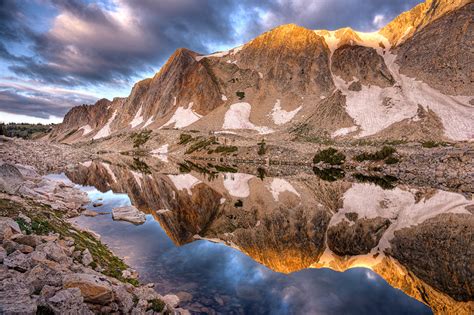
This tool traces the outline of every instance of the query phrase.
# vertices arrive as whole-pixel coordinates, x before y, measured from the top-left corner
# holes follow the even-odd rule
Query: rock
[[[30,270],[26,274],[26,281],[33,287],[35,291],[39,291],[46,285],[57,287],[62,287],[62,274],[64,271],[63,269],[62,271],[60,266],[49,265],[41,263],[35,266]]]
[[[26,245],[20,245],[18,249],[21,252],[25,254],[28,254],[33,252],[34,250],[34,248],[30,246]]]
[[[86,210],[81,213],[85,216],[92,217],[98,216],[97,215],[99,214],[97,212],[89,210]]]
[[[20,245],[17,243],[11,240],[5,240],[3,243],[3,247],[7,253],[7,255],[11,254],[12,253],[16,250],[19,249]]]
[[[99,202],[95,202],[94,204],[93,202],[93,207],[99,207],[103,206],[103,203]]]
[[[16,234],[18,235],[14,235],[11,239],[20,244],[26,245],[30,246],[34,248],[42,243],[42,238],[36,235],[30,235]]]
[[[132,269],[127,269],[122,271],[122,277],[123,277],[127,279],[137,279],[138,277],[139,276],[137,271]]]
[[[89,249],[86,248],[82,253],[82,262],[85,266],[89,266],[93,261],[93,258],[89,250]]]
[[[111,302],[114,297],[113,292],[111,286],[108,281],[104,280],[98,276],[89,274],[81,273],[77,273],[75,274],[66,275],[63,280],[63,284],[65,288],[79,288],[85,301],[87,302],[99,304],[107,304]]]
[[[7,278],[0,280],[0,314],[36,314],[37,306],[36,300],[30,297],[31,291],[28,285],[21,276],[21,274],[17,275],[15,273],[7,275]],[[1,275],[7,274],[5,272]]]
[[[17,250],[11,254],[4,259],[4,265],[8,267],[16,270],[21,272],[25,272],[30,269],[31,265],[30,266],[30,261],[28,258],[28,256]]]
[[[28,224],[31,224],[32,220],[31,222],[31,219],[22,213],[21,212],[18,216],[18,218],[23,220],[24,221]]]
[[[41,297],[46,298],[46,299],[51,297],[55,295],[56,292],[60,290],[60,288],[51,286],[50,285],[46,285],[41,289],[40,296]]]
[[[179,304],[180,300],[178,296],[171,294],[169,294],[162,297],[163,302],[164,302],[168,305],[174,308]]]
[[[188,302],[192,300],[193,296],[193,295],[189,293],[184,291],[181,291],[176,294],[180,300],[180,301],[184,302]]]
[[[17,234],[21,234],[21,230],[18,224],[13,219],[6,217],[0,217],[0,241],[2,241],[5,239],[9,239],[12,235]]]
[[[115,295],[115,300],[117,303],[121,311],[126,314],[130,312],[134,305],[133,296],[131,293],[129,293],[125,287],[121,285],[119,285],[113,287],[114,297]]]
[[[58,245],[57,243],[53,242],[46,242],[48,243],[44,243],[37,246],[36,251],[38,251],[46,253],[47,257],[47,258],[62,264],[71,264],[72,262],[72,258],[68,257],[68,256],[64,248]]]
[[[20,172],[14,165],[8,164],[2,164],[0,167],[0,191],[4,191],[4,192],[12,194],[16,192],[24,180],[23,176]]]
[[[78,288],[68,288],[58,292],[52,297],[47,300],[47,304],[50,309],[56,314],[79,314],[83,315],[88,314],[93,314],[84,302],[81,292]]]
[[[138,210],[136,207],[132,206],[124,206],[126,207],[122,207],[114,208],[112,210],[112,216],[114,220],[121,220],[130,222],[136,224],[141,224],[145,223],[146,219],[146,218],[145,214]]]
[[[3,263],[4,260],[7,256],[6,250],[2,247],[0,245],[0,264]]]

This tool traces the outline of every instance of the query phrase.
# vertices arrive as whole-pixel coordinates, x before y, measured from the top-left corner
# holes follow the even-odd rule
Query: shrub
[[[430,140],[422,143],[422,147],[427,148],[433,148],[441,146],[446,146],[447,144],[443,142],[438,142]]]
[[[391,157],[395,152],[396,154],[396,150],[394,147],[390,146],[384,146],[383,148],[378,151],[374,153],[369,153],[365,152],[358,155],[353,158],[357,161],[360,162],[367,160],[377,161],[387,159],[385,158]]]
[[[397,178],[389,175],[383,176],[382,177],[378,176],[370,176],[358,173],[353,175],[353,176],[357,181],[361,182],[365,182],[372,183],[381,187],[386,190],[390,190],[394,188],[396,184],[397,180]]]
[[[239,200],[236,201],[234,205],[236,207],[243,207],[243,201],[239,199]]]
[[[258,151],[258,155],[265,155],[266,153],[266,144],[264,140],[262,140],[259,144],[258,142],[259,147]]]
[[[154,299],[149,301],[150,305],[148,308],[148,310],[152,310],[155,312],[161,312],[164,310],[165,304],[162,300],[158,299]]]
[[[316,154],[313,159],[313,163],[316,164],[320,162],[323,162],[332,165],[342,165],[345,161],[346,158],[344,154],[335,149],[331,147],[329,148],[321,151]]]
[[[191,135],[187,134],[180,134],[180,142],[179,140],[178,144],[183,145],[184,145],[190,142],[193,138]]]
[[[395,157],[391,156],[387,158],[386,157],[385,163],[389,165],[395,164],[399,162],[399,159]]]
[[[323,180],[331,182],[341,179],[345,176],[345,174],[343,170],[336,168],[325,168],[321,169],[317,167],[313,167],[313,171],[317,176]]]
[[[225,154],[235,152],[239,149],[235,146],[219,146],[213,151],[216,153],[220,153]]]
[[[146,143],[150,138],[151,130],[146,130],[138,132],[132,134],[131,137],[133,141],[133,146],[134,148],[138,148],[142,145]]]
[[[245,92],[241,91],[237,91],[236,94],[236,96],[240,99],[238,100],[242,100],[245,96]]]
[[[215,137],[212,137],[208,139],[203,139],[195,143],[190,147],[186,150],[185,154],[190,154],[196,151],[198,151],[206,148],[210,145],[215,144],[217,143],[215,139]]]

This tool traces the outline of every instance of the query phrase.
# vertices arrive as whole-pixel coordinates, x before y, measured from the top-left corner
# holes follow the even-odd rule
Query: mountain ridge
[[[286,133],[304,124],[309,133],[328,138],[362,138],[367,137],[413,139],[424,136],[422,132],[409,133],[404,131],[422,129],[423,120],[418,115],[420,106],[442,123],[440,127],[436,122],[429,128],[442,128],[429,133],[438,140],[473,140],[474,134],[470,129],[474,121],[472,105],[472,66],[469,62],[469,43],[474,37],[472,29],[472,2],[464,0],[428,0],[409,11],[402,13],[378,32],[364,33],[345,28],[334,31],[320,30],[313,31],[294,24],[282,25],[260,35],[242,46],[208,55],[202,55],[185,48],[177,49],[154,77],[137,82],[127,98],[113,99],[106,107],[104,99],[89,107],[74,107],[48,138],[53,141],[74,142],[105,138],[119,131],[170,128],[189,128],[212,132],[265,133],[274,138]],[[306,117],[317,117],[321,102],[328,102],[339,108],[344,108],[353,125],[337,123],[338,119],[326,117],[336,124],[319,127]],[[386,131],[402,123],[392,135]],[[423,45],[439,49],[435,51],[424,49]],[[450,33],[461,42],[451,41]],[[346,98],[337,97],[341,92]],[[451,59],[455,64],[450,66]]]

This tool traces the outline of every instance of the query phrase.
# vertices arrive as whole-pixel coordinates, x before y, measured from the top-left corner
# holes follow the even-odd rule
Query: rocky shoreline
[[[21,165],[5,164],[0,165],[0,211],[0,314],[7,314],[98,314],[102,313],[129,314],[188,314],[188,311],[178,308],[179,298],[174,295],[161,296],[153,288],[153,284],[141,285],[137,279],[138,275],[104,245],[96,234],[71,224],[69,218],[77,216],[84,210],[83,205],[89,201],[86,194],[73,186],[60,181],[40,176],[34,167]]]

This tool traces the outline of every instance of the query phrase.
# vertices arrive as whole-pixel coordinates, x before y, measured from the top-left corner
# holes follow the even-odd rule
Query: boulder
[[[133,295],[127,291],[127,289],[122,285],[117,285],[113,287],[114,297],[115,295],[115,300],[118,305],[120,309],[123,313],[128,314],[133,307],[134,306]]]
[[[84,302],[84,298],[82,297],[80,289],[76,288],[69,288],[57,292],[55,295],[47,300],[47,304],[48,308],[54,312],[54,314],[79,314],[83,315],[88,314],[93,314]]]
[[[29,257],[18,250],[17,250],[11,254],[4,259],[4,265],[8,267],[16,270],[21,272],[25,272],[30,269],[31,266]]]
[[[88,274],[82,273],[73,274],[67,275],[63,278],[63,284],[65,288],[79,288],[85,301],[88,302],[98,304],[107,304],[113,301],[114,297],[111,285],[105,279],[95,275]]]
[[[146,219],[146,218],[145,214],[138,210],[136,207],[132,206],[126,206],[122,207],[114,208],[112,210],[112,216],[114,220],[121,220],[130,222],[136,224],[141,224],[145,223]]]
[[[90,249],[85,249],[82,254],[82,261],[83,265],[88,266],[93,262],[93,258],[89,250]]]
[[[15,234],[20,234],[22,233],[20,228],[18,224],[13,219],[6,217],[0,217],[0,242],[6,239],[8,239]]]
[[[24,181],[23,177],[19,170],[13,165],[9,164],[2,164],[0,167],[0,190],[11,194],[15,193]]]
[[[71,264],[73,259],[69,257],[66,250],[55,242],[48,242],[39,245],[36,247],[36,251],[42,252],[46,253],[47,258],[62,264]]]
[[[2,264],[4,260],[7,256],[6,250],[2,247],[0,245],[0,264]]]
[[[178,296],[177,295],[169,294],[164,296],[163,295],[162,299],[166,304],[174,308],[179,305],[180,300]]]
[[[62,284],[62,275],[61,270],[54,269],[54,266],[49,266],[45,264],[38,264],[26,273],[26,282],[30,284],[34,289],[36,291],[40,291],[43,287],[47,285],[55,287],[60,287]]]
[[[8,273],[7,277],[0,282],[0,314],[36,314],[37,304],[35,299],[31,298],[30,294],[32,293],[30,287],[23,280],[22,274],[16,272]]]
[[[30,235],[16,234],[18,235],[14,235],[11,239],[20,244],[26,245],[30,246],[34,248],[42,243],[42,238],[36,235]]]

